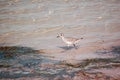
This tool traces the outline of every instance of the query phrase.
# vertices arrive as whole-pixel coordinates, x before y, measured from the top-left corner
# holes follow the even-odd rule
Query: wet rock
[[[84,79],[88,80],[88,76],[86,76],[86,74],[82,71],[80,71],[74,74],[76,75],[73,77],[73,80],[86,80]]]
[[[14,66],[17,62],[17,60],[9,59],[0,59],[0,66],[1,68],[4,67],[8,68]]]
[[[0,58],[11,59],[11,58],[15,58],[21,55],[31,53],[37,53],[37,51],[32,49],[32,48],[27,47],[15,46],[0,46]]]
[[[64,69],[60,68],[61,69],[49,68],[41,68],[43,69],[40,68],[38,69],[36,69],[35,72],[40,74],[49,75],[56,75],[62,72]]]
[[[35,66],[41,62],[40,60],[36,59],[28,59],[30,58],[26,59],[28,58],[21,60],[20,59],[19,63],[26,67],[31,67]]]
[[[23,66],[24,65],[17,63],[19,64],[12,65],[12,67],[17,68],[22,68]]]
[[[71,76],[67,75],[62,75],[63,79],[61,80],[72,80]]]
[[[27,71],[23,71],[21,74],[27,75],[25,74],[29,74],[31,73]]]
[[[75,73],[75,77],[74,75],[73,80],[117,80],[112,77],[106,75],[102,73],[96,72],[97,73],[93,73],[82,71],[78,71],[80,72]]]
[[[21,74],[23,72],[20,70],[16,71],[12,72],[15,74]]]
[[[0,63],[0,68],[6,68],[12,66],[10,64],[4,63]]]
[[[2,64],[1,67],[0,71],[1,75],[0,77],[3,78],[18,78],[15,80],[23,79],[25,79],[20,77],[29,77],[27,76],[34,77],[30,80],[39,79],[45,80],[49,79],[54,80],[100,80],[98,79],[103,80],[109,79],[108,80],[112,79],[115,80],[112,77],[104,75],[103,73],[95,72],[96,73],[88,72],[89,70],[93,69],[97,69],[105,67],[108,68],[119,67],[119,58],[110,58],[102,59],[104,58],[97,59],[99,58],[91,59],[86,59],[81,61],[77,60],[78,61],[74,60],[72,63],[71,60],[67,61],[61,61],[53,60],[49,59],[49,56],[42,56],[41,54],[37,54],[31,53],[30,54],[26,54],[19,56],[18,57],[13,59],[9,59],[1,60],[0,63]],[[37,78],[35,77],[39,75],[41,77]],[[2,69],[5,68],[7,69]],[[87,69],[88,71],[86,71]]]
[[[112,48],[112,52],[118,54],[119,54],[120,57],[120,46],[113,46]]]
[[[36,50],[40,53],[46,53],[47,52],[46,49],[45,49]]]
[[[52,79],[54,80],[61,80],[61,76],[58,76],[58,75],[54,78]]]
[[[40,66],[41,67],[47,68],[54,67],[55,67],[55,64],[53,63],[41,63]]]

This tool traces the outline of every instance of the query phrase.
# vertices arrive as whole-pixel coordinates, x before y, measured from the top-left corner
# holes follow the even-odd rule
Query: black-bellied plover
[[[61,37],[63,41],[67,44],[68,48],[69,48],[70,45],[72,45],[76,48],[77,48],[76,45],[81,39],[84,39],[82,38],[78,38],[68,37],[64,37],[64,35],[65,34],[62,33],[58,34],[57,38],[60,37]]]

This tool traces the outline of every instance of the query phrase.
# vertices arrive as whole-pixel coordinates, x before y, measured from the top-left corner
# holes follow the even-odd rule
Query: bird
[[[60,38],[58,37],[62,38],[63,42],[67,44],[68,48],[72,45],[76,48],[74,49],[77,49],[76,44],[82,39],[84,38],[77,38],[69,37],[65,37],[63,33],[61,33],[57,35],[57,38]]]

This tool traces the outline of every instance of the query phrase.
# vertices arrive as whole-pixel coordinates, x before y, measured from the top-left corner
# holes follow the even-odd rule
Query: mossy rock
[[[20,55],[25,54],[33,53],[37,53],[39,52],[29,47],[13,46],[0,46],[0,58],[2,59],[3,58],[8,59],[9,58],[13,58]]]

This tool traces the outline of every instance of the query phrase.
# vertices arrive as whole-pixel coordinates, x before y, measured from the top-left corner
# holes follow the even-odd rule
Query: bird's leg
[[[73,45],[75,48],[76,50],[77,48],[77,47],[74,43]]]

